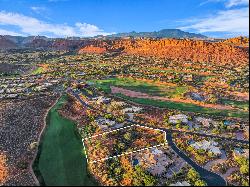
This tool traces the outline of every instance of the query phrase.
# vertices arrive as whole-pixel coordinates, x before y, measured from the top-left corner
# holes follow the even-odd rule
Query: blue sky
[[[0,0],[0,35],[43,35],[51,37],[57,37],[76,36],[85,37],[99,35],[105,35],[113,33],[136,31],[156,31],[161,29],[176,28],[191,32],[200,33],[214,37],[222,37],[226,38],[241,35],[249,36],[249,0]]]

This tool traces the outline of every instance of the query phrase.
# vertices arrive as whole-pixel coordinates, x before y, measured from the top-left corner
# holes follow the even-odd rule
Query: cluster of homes
[[[153,175],[155,176],[159,176],[166,172],[168,166],[174,163],[174,160],[170,159],[162,150],[155,148],[153,149],[147,150],[145,153],[141,154],[137,154],[134,159],[134,165],[136,165],[138,164],[143,166],[149,172]]]
[[[6,99],[21,98],[24,96],[30,96],[34,95],[38,93],[47,91],[60,82],[60,81],[61,80],[48,77],[46,77],[42,75],[36,75],[32,76],[25,76],[12,78],[8,78],[0,79],[0,99]]]
[[[218,142],[212,141],[203,140],[203,141],[196,142],[192,141],[189,142],[190,146],[197,150],[200,150],[201,149],[209,152],[216,156],[220,156],[222,153],[219,146],[218,147]]]
[[[133,165],[139,165],[144,168],[150,173],[154,176],[162,178],[166,178],[170,179],[177,173],[181,171],[185,166],[186,168],[188,164],[174,153],[168,149],[163,148],[165,147],[162,147],[158,148],[153,148],[140,153],[136,153],[133,157]],[[168,185],[171,186],[192,186],[186,181],[176,181],[178,182]]]
[[[121,107],[120,113],[121,112],[123,116],[127,116],[129,120],[133,120],[134,116],[134,114],[139,113],[142,109],[142,108],[134,106],[128,105],[127,103],[123,102],[112,101],[112,99],[107,97],[101,96],[96,97],[92,98],[90,102],[93,104],[93,102],[94,102],[99,105],[102,104],[106,104],[107,106],[111,104],[114,104]],[[119,123],[117,121],[105,118],[106,117],[100,117],[95,120],[95,121],[98,125],[103,131],[106,131],[110,129],[115,129],[120,128],[124,126],[125,122]]]
[[[183,114],[176,114],[178,115],[173,115],[169,117],[169,123],[174,125],[179,124],[189,125],[188,126],[188,130],[199,129],[200,129],[201,132],[212,134],[212,130],[213,130],[220,127],[222,124],[229,129],[234,129],[236,130],[231,132],[234,132],[235,138],[241,139],[248,138],[249,126],[248,124],[243,122],[241,123],[236,122],[227,120],[217,121],[210,118],[200,116],[196,116],[192,118],[189,118],[187,115]]]
[[[233,155],[236,159],[236,157],[244,157],[248,159],[249,159],[249,149],[245,149],[238,147],[236,148],[235,148],[233,152]]]

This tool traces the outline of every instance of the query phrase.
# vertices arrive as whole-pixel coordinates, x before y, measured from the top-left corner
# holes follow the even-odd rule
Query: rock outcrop
[[[93,53],[102,51],[103,52],[107,51],[111,52],[118,49],[122,49],[122,52],[127,54],[145,56],[154,56],[164,58],[171,60],[181,61],[204,62],[209,62],[224,65],[228,63],[234,63],[235,65],[248,63],[248,50],[237,47],[220,42],[219,43],[200,40],[195,40],[185,39],[181,40],[177,39],[145,39],[137,40],[128,39],[124,40],[113,40],[108,43],[109,44],[100,42],[95,45],[87,46],[81,49],[79,52],[93,52]]]
[[[231,38],[223,41],[223,43],[228,44],[235,46],[244,47],[249,47],[249,39],[248,37],[244,37],[240,36],[240,37]]]
[[[83,48],[79,51],[80,55],[82,53],[96,53],[99,54],[104,53],[108,50],[104,47],[96,47],[92,45],[88,46],[87,46]]]

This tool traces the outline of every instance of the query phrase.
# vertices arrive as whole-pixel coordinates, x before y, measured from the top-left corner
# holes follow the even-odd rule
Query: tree
[[[188,146],[186,150],[188,152],[192,153],[194,150],[195,149],[191,146]]]
[[[157,182],[156,181],[153,176],[147,175],[145,175],[144,180],[145,187],[146,186],[155,186],[153,185]]]
[[[129,141],[131,138],[131,133],[129,132],[125,133],[124,136],[125,140]]]
[[[137,165],[136,167],[135,165],[135,171],[133,175],[133,185],[138,186],[154,186],[156,183],[156,179],[152,176],[148,174],[145,172],[144,171],[141,167]]]
[[[249,186],[249,182],[247,180],[243,180],[242,185],[243,186]]]
[[[194,186],[206,186],[207,184],[202,180],[197,180],[194,184]]]
[[[248,175],[249,171],[249,169],[248,165],[242,165],[240,168],[241,175],[242,174]]]
[[[125,149],[125,144],[123,143],[118,143],[118,146],[117,144],[119,151],[121,151]]]
[[[198,172],[197,172],[192,168],[190,169],[189,170],[187,174],[187,178],[191,183],[195,183],[195,180],[196,182],[199,178],[199,176]]]

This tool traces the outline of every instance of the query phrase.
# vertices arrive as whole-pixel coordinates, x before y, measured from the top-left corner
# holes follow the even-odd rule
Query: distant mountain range
[[[151,32],[136,32],[134,31],[126,33],[121,33],[109,35],[106,37],[142,37],[159,38],[197,38],[204,39],[208,38],[207,36],[200,34],[186,32],[179,29],[163,29],[163,30]]]
[[[83,46],[86,44],[89,44],[89,41],[97,39],[112,39],[128,37],[136,38],[140,37],[153,38],[188,38],[207,39],[207,37],[203,35],[199,34],[191,33],[182,31],[178,29],[163,29],[163,30],[152,32],[135,32],[135,31],[127,33],[122,33],[114,34],[106,36],[100,36],[85,38],[76,37],[60,38],[50,38],[43,36],[30,36],[26,37],[20,36],[11,36],[7,35],[1,36],[0,34],[0,49],[23,48],[23,47],[34,48],[53,48],[68,49],[68,46],[73,49]]]

